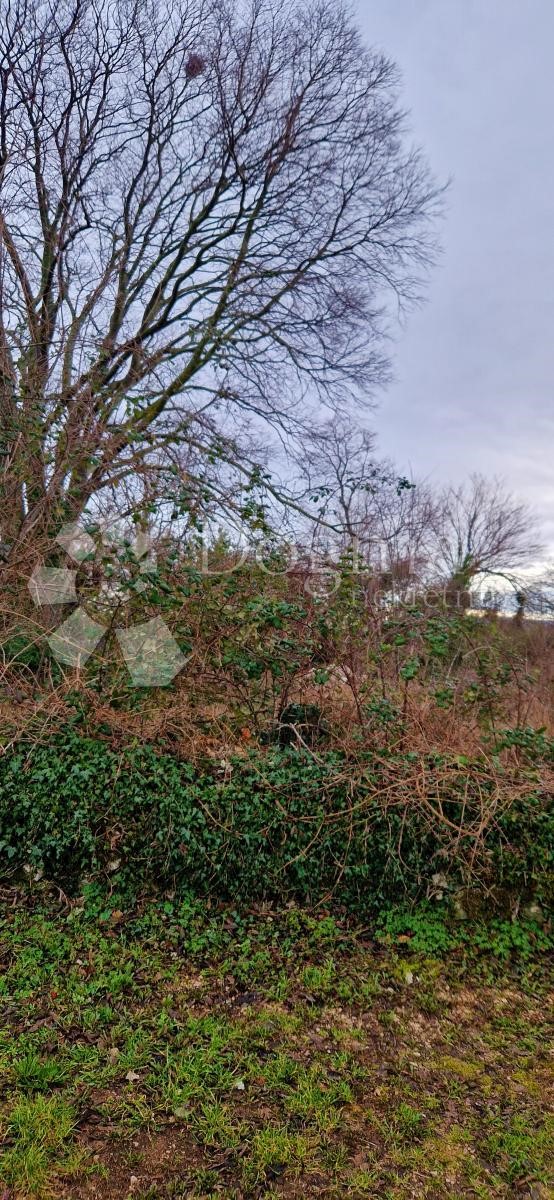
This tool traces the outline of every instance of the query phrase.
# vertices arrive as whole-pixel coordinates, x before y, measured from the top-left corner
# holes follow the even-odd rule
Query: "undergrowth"
[[[334,903],[362,916],[403,900],[434,898],[454,901],[472,917],[494,908],[505,917],[532,902],[548,905],[552,893],[553,817],[550,792],[532,772],[491,769],[486,763],[433,754],[361,752],[355,757],[328,750],[316,752],[302,746],[254,748],[202,770],[146,745],[129,745],[118,750],[101,740],[82,737],[77,730],[68,729],[46,743],[20,744],[0,759],[0,847],[3,878],[44,875],[74,896],[93,883],[128,903],[144,892],[259,901],[289,899],[306,904]]]

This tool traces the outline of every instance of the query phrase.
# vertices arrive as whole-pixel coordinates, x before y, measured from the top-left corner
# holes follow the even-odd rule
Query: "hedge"
[[[502,806],[474,855],[471,833],[453,837],[456,822],[471,817],[472,796],[477,807],[494,783],[474,767],[446,769],[429,760],[425,776],[440,796],[446,825],[435,824],[413,790],[414,754],[388,761],[370,755],[353,765],[336,753],[273,746],[201,771],[147,745],[120,749],[70,730],[45,744],[21,745],[0,759],[0,875],[7,880],[22,871],[41,874],[77,896],[87,882],[95,880],[128,899],[153,891],[255,901],[266,899],[312,904],[326,899],[362,914],[390,903],[434,893],[439,878],[447,892],[468,884],[469,863],[476,872],[476,886],[497,887],[545,902],[552,896],[554,826],[551,798],[535,785]]]

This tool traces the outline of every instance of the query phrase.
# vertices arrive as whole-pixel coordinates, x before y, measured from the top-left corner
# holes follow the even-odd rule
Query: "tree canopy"
[[[219,492],[223,504],[233,505],[233,490],[217,482],[217,462],[248,481],[256,467],[255,445],[301,426],[310,399],[337,409],[353,395],[365,397],[386,370],[382,344],[388,303],[414,300],[433,247],[431,218],[439,193],[419,152],[406,144],[395,68],[382,54],[365,49],[348,12],[328,0],[257,0],[237,6],[222,0],[178,0],[170,5],[143,0],[0,0],[0,497],[2,538],[9,546],[79,516],[101,495],[117,496],[127,486],[135,495],[178,498]]]

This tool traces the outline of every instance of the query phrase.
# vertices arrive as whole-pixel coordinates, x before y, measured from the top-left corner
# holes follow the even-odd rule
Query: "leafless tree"
[[[362,516],[362,499],[376,486],[384,471],[382,464],[378,464],[375,455],[376,434],[364,428],[355,429],[348,420],[339,418],[330,421],[315,431],[311,438],[301,449],[297,457],[304,476],[312,504],[316,505],[315,536],[321,525],[334,531],[341,538],[353,543],[360,537]]]
[[[445,583],[451,596],[464,597],[467,604],[470,589],[478,577],[491,576],[503,577],[517,587],[519,572],[536,560],[541,548],[536,536],[536,521],[529,507],[517,501],[498,480],[489,480],[475,473],[464,486],[447,488],[443,494],[435,531],[434,568]]]
[[[550,565],[545,565],[541,571],[534,575],[528,575],[515,595],[516,606],[514,617],[515,623],[522,627],[526,614],[551,622],[554,618],[554,568]]]
[[[437,501],[428,487],[401,474],[391,461],[380,459],[376,454],[375,435],[367,429],[355,428],[344,419],[334,419],[317,433],[303,457],[311,498],[319,506],[315,525],[316,539],[323,528],[325,537],[329,526],[335,529],[339,544],[355,547],[358,562],[368,569],[379,586],[395,592],[402,591],[415,584],[426,567],[437,516]]]
[[[184,445],[188,463],[227,461],[248,481],[253,463],[242,456],[235,432],[245,418],[268,434],[303,420],[310,395],[334,405],[376,383],[384,369],[381,314],[390,297],[412,301],[433,248],[428,222],[439,196],[420,154],[404,145],[403,116],[396,104],[396,72],[386,57],[364,49],[348,14],[333,0],[252,0],[239,5],[213,0],[0,0],[0,486],[2,539],[13,547],[82,513],[100,495],[149,472],[177,491],[183,479],[174,451]],[[202,472],[195,467],[184,483],[203,489]]]

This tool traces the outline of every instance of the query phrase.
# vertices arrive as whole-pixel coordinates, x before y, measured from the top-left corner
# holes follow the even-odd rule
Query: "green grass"
[[[554,1144],[554,1117],[550,1115],[540,1122],[534,1121],[532,1116],[525,1113],[513,1113],[506,1124],[494,1122],[494,1131],[487,1138],[487,1150],[493,1160],[501,1165],[503,1174],[512,1182],[522,1178],[530,1177],[547,1183],[552,1161],[552,1148]]]
[[[367,940],[331,917],[297,911],[201,914],[196,905],[176,911],[170,903],[123,918],[122,913],[55,907],[44,890],[40,901],[12,891],[0,916],[0,1164],[0,1197],[12,1200],[121,1200],[235,1199],[325,1195],[330,1200],[374,1196],[390,1200],[452,1196],[507,1200],[515,1194],[548,1197],[552,1179],[554,1130],[547,1102],[554,1083],[548,1051],[549,970],[545,953],[514,955],[508,963],[494,952],[495,930],[488,948],[465,941],[442,957],[422,947],[424,924],[420,919],[416,948],[388,931],[384,944]]]
[[[3,1132],[7,1144],[0,1169],[0,1177],[13,1188],[18,1195],[42,1197],[50,1194],[52,1178],[55,1172],[67,1171],[70,1164],[71,1153],[68,1149],[75,1121],[74,1111],[63,1098],[39,1096],[31,1098],[22,1095],[18,1097],[5,1116]],[[77,1164],[78,1156],[73,1155],[73,1165]]]

